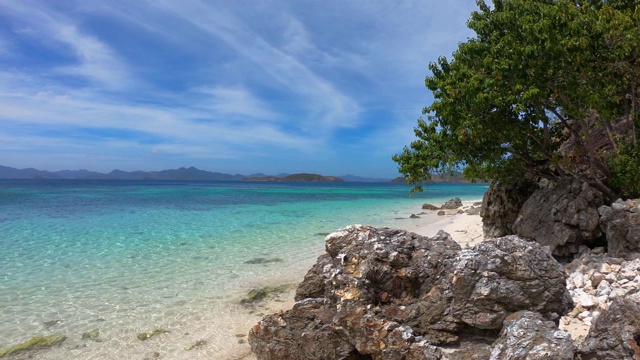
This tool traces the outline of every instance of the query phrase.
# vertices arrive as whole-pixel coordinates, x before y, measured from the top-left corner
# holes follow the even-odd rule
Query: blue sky
[[[0,165],[55,170],[82,168],[95,171],[126,170],[157,170],[192,166],[211,171],[246,174],[261,172],[269,174],[307,172],[335,175],[349,174],[388,178],[397,176],[396,165],[389,159],[413,139],[413,129],[422,109],[433,100],[424,84],[429,62],[441,55],[450,56],[459,43],[474,35],[464,25],[475,5],[473,0],[371,1],[360,0],[296,1],[244,0],[230,1],[162,0],[57,1],[0,0]]]

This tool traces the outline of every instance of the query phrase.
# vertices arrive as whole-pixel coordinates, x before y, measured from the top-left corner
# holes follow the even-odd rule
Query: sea
[[[434,184],[412,197],[408,185],[395,183],[212,182],[179,181],[61,180],[33,179],[23,180],[0,179],[0,350],[42,335],[64,335],[68,338],[59,347],[16,355],[38,359],[243,359],[247,356],[246,332],[263,314],[238,304],[249,290],[269,285],[298,283],[323,250],[325,235],[352,224],[406,228],[411,213],[420,213],[423,202],[439,204],[455,196],[467,201],[481,199],[487,184]],[[138,335],[156,329],[167,331],[146,340],[139,340]]]

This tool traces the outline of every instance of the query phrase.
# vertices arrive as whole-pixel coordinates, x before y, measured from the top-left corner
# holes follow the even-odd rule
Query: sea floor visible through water
[[[418,213],[423,202],[441,203],[455,196],[468,200],[481,198],[487,185],[436,184],[414,198],[409,197],[409,188],[401,184],[365,183],[285,183],[5,180],[0,182],[0,350],[40,335],[61,334],[68,338],[60,347],[29,354],[38,359],[130,359],[159,358],[172,359],[223,359],[242,358],[247,329],[260,318],[260,312],[238,304],[251,288],[298,283],[324,249],[324,237],[329,233],[354,223],[403,228],[412,212]],[[137,335],[155,329],[168,331],[140,341]],[[98,328],[98,338],[83,338],[83,334]]]

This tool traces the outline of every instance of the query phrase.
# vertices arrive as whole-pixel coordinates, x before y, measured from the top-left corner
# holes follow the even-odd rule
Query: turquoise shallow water
[[[411,212],[418,212],[423,202],[439,203],[457,195],[466,201],[481,198],[487,185],[437,184],[413,198],[409,198],[409,188],[401,184],[363,183],[283,183],[100,181],[0,180],[0,349],[40,334],[63,333],[72,338],[62,349],[38,354],[43,358],[118,358],[127,354],[144,354],[148,346],[135,339],[135,333],[161,326],[190,335],[196,330],[215,333],[217,325],[210,328],[211,323],[226,317],[226,322],[242,321],[233,311],[238,298],[250,288],[259,284],[296,281],[323,251],[325,234],[354,223],[382,226],[401,226]],[[184,335],[182,340],[168,338],[163,344],[154,344],[161,353],[172,354],[170,358],[180,358],[170,347],[180,347],[196,338]],[[104,341],[99,343],[80,341],[81,333],[99,327]],[[272,260],[263,264],[246,264],[257,258]],[[207,358],[222,351],[211,346]]]

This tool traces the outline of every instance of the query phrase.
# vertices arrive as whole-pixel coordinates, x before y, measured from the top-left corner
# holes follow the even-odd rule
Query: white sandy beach
[[[420,219],[411,219],[416,221],[410,224],[404,229],[428,237],[434,236],[438,231],[442,230],[450,234],[454,240],[460,244],[463,248],[477,244],[483,240],[482,221],[480,215],[469,215],[465,213],[459,214],[457,210],[444,210],[446,215],[440,216],[437,215],[437,211],[428,211],[424,210]],[[464,201],[461,209],[465,210],[472,206],[475,201]]]

